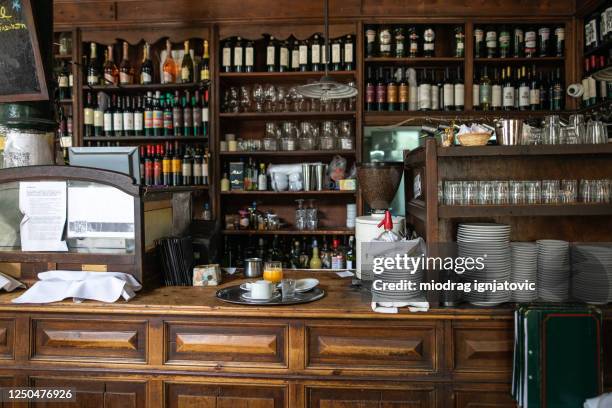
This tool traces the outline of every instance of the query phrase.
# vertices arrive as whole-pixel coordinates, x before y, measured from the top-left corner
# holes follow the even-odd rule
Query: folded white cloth
[[[584,408],[612,408],[612,393],[606,393],[594,398],[587,399],[584,404]]]
[[[5,290],[8,292],[10,292],[19,287],[21,287],[25,288],[24,284],[8,275],[6,275],[0,272],[0,288]]]
[[[408,306],[409,312],[427,312],[429,309],[429,303],[426,301],[413,301],[409,302],[372,302],[371,305],[373,312],[395,314],[399,312],[399,308]]]
[[[115,302],[121,297],[127,301],[135,297],[135,292],[142,288],[141,284],[130,274],[118,272],[97,272],[63,271],[46,271],[38,274],[39,281],[20,296],[11,301],[15,303],[46,303],[59,301],[69,298],[73,298],[75,302],[80,302],[84,299],[96,300],[104,302]]]

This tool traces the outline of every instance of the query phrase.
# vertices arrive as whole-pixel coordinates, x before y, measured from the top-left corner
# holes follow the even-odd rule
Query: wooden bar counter
[[[0,294],[0,386],[68,386],[76,389],[80,406],[95,407],[322,407],[515,407],[509,393],[513,350],[513,316],[511,306],[499,308],[433,308],[429,312],[389,314],[372,313],[367,295],[350,286],[350,280],[325,272],[315,274],[328,294],[322,300],[304,305],[280,307],[249,307],[224,303],[213,297],[218,287],[166,287],[139,293],[133,301],[109,304],[87,301],[78,304],[68,301],[45,305],[17,305],[9,302],[19,293]],[[305,272],[288,272],[293,277],[314,276]],[[238,279],[223,284],[237,284]]]

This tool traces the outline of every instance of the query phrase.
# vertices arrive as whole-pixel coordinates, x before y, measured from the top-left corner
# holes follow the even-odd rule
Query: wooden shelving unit
[[[327,236],[332,235],[353,235],[356,231],[353,229],[333,227],[324,229],[310,230],[281,229],[277,230],[234,230],[226,229],[221,232],[225,235],[240,235],[244,236],[271,235],[277,235],[281,236],[288,235],[296,236],[305,235],[323,235]]]
[[[235,191],[219,192],[223,196],[229,196],[233,197],[240,196],[292,196],[298,197],[305,196],[340,196],[347,195],[354,196],[357,192],[353,190],[332,190],[310,191],[253,191],[233,190]]]
[[[168,141],[178,141],[188,143],[200,143],[208,141],[209,137],[199,136],[146,136],[140,135],[138,136],[123,136],[119,137],[115,136],[104,136],[84,137],[83,140],[93,142],[119,142],[123,143],[138,142],[148,142],[152,143]]]
[[[195,89],[210,85],[210,83],[178,83],[166,84],[156,83],[145,85],[136,84],[128,85],[93,85],[95,86],[84,84],[84,90],[112,92],[136,92],[140,91],[144,92],[151,91],[184,90]]]
[[[530,217],[541,216],[583,216],[606,215],[612,215],[612,204],[606,204],[576,203],[574,204],[545,204],[523,205],[516,204],[512,205],[478,205],[466,206],[458,205],[454,206],[442,205],[438,207],[438,214],[440,218],[476,218],[498,216],[526,216]]]
[[[231,152],[227,151],[219,152],[219,156],[236,157],[247,157],[251,156],[268,157],[276,157],[274,156],[283,157],[331,157],[336,155],[347,156],[351,156],[355,155],[355,150],[305,150],[283,151],[277,150],[279,151],[241,151]]]
[[[236,113],[228,112],[219,114],[220,118],[234,119],[269,120],[277,119],[282,120],[287,120],[294,119],[299,120],[320,119],[324,118],[335,119],[353,118],[357,113],[353,111],[334,111],[330,112],[244,112]]]

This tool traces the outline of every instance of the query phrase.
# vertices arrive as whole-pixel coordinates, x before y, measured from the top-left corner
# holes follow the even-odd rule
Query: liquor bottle
[[[343,44],[341,38],[337,38],[332,41],[331,46],[331,70],[335,71],[339,71],[343,70],[342,51]]]
[[[234,42],[233,51],[233,62],[234,72],[244,72],[244,47],[243,43],[242,38],[238,36]]]
[[[330,269],[332,265],[332,253],[330,250],[326,239],[323,239],[323,245],[321,251],[320,257],[321,257],[322,268],[325,269]]]
[[[531,27],[526,30],[525,35],[525,39],[524,56],[530,58],[535,57],[537,49],[537,34],[535,28]]]
[[[436,70],[435,72],[432,68],[431,73],[431,92],[430,96],[431,104],[431,110],[435,111],[440,110],[440,89],[443,85],[437,81],[436,74]]]
[[[555,55],[558,57],[563,57],[565,50],[565,30],[563,26],[558,26],[560,27],[555,28],[554,34],[555,38]],[[612,24],[612,21],[609,23]]]
[[[524,65],[520,70],[519,95],[519,109],[523,111],[530,109],[530,82],[526,74],[526,69]]]
[[[395,80],[394,73],[392,68],[390,68],[388,73],[387,84],[386,96],[387,104],[387,111],[392,112],[397,110],[398,90],[397,82]]]
[[[344,44],[343,50],[344,70],[350,71],[355,69],[354,56],[354,37],[352,34],[348,34],[345,39]]]
[[[539,110],[550,110],[550,100],[551,96],[549,92],[549,84],[548,86],[549,81],[547,81],[545,76],[540,70],[539,74],[540,96],[540,103]]]
[[[163,84],[168,84],[175,83],[177,78],[177,66],[175,61],[172,55],[172,47],[171,43],[168,39],[166,42],[166,56],[163,65],[162,72],[163,70],[162,81]]]
[[[172,157],[172,162],[171,166],[173,175],[173,186],[182,186],[182,157],[180,149],[179,142],[175,140],[174,150],[174,154]]]
[[[142,97],[137,97],[137,104],[134,110],[134,133],[136,136],[140,136],[144,135],[144,115],[143,102]]]
[[[173,100],[171,94],[167,94],[162,97],[161,106],[163,113],[163,132],[164,136],[174,136],[173,105]]]
[[[122,58],[119,69],[120,71],[120,85],[129,85],[133,84],[134,72],[133,68],[129,60],[129,45],[125,40],[123,43]]]
[[[459,58],[463,58],[465,55],[465,35],[463,26],[457,26],[454,31],[455,39],[455,51],[454,53],[455,57]]]
[[[150,85],[153,81],[153,76],[154,72],[153,63],[150,57],[150,46],[146,41],[143,47],[143,59],[141,64],[140,69],[139,81],[141,85]]]
[[[187,39],[184,43],[184,52],[182,60],[180,74],[181,72],[180,79],[181,83],[194,83],[194,73],[193,60],[191,56],[189,42]]]
[[[367,26],[365,30],[366,55],[364,56],[367,58],[371,58],[376,56],[376,42],[377,34],[376,30],[374,26]]]
[[[199,80],[204,83],[210,81],[210,64],[209,45],[208,41],[204,39],[203,46],[203,55],[199,65]]]
[[[57,82],[58,80],[59,98],[62,99],[71,99],[71,90],[69,76],[70,78],[70,71],[68,65],[66,61],[62,62],[62,67],[59,72]]]
[[[268,72],[276,72],[276,51],[277,47],[275,38],[271,35],[268,39],[266,46],[266,64]]]
[[[152,186],[154,181],[153,176],[153,159],[154,153],[151,145],[147,145],[146,150],[146,154],[144,160],[144,184],[147,186]]]
[[[400,111],[407,111],[409,107],[409,85],[405,74],[405,70],[399,67],[400,77],[400,82],[398,88],[398,107]]]
[[[309,263],[309,268],[312,269],[321,269],[322,265],[322,262],[319,253],[318,245],[316,239],[313,238],[312,245],[312,256]]]
[[[476,70],[474,70],[473,75],[472,96],[473,106],[473,110],[480,110],[480,100],[481,102],[480,93],[480,87],[478,74]]]
[[[513,54],[512,52],[513,57],[524,57],[525,49],[525,38],[523,29],[519,27],[514,27],[513,38]]]
[[[111,103],[109,103],[103,115],[104,123],[104,136],[109,137],[113,136],[113,118],[115,97],[113,95],[113,99],[111,99]]]
[[[332,246],[331,267],[333,269],[345,269],[345,255],[343,250],[340,245],[339,239],[334,238],[332,242]]]
[[[117,137],[124,136],[123,115],[123,107],[121,98],[117,98],[114,94],[113,96],[113,100],[115,107],[113,114],[113,135]]]
[[[202,110],[200,94],[199,90],[196,90],[192,99],[191,106],[192,104],[193,127],[192,125],[193,131],[193,136],[198,136],[202,135]]]
[[[408,55],[409,57],[414,58],[418,56],[419,54],[419,35],[417,31],[416,27],[412,26],[408,28],[408,41],[409,39]]]
[[[310,70],[309,61],[309,46],[307,40],[303,40],[299,42],[299,69],[301,72],[305,72]]]
[[[427,111],[431,109],[431,85],[428,80],[427,75],[427,71],[424,69],[421,73],[421,77],[418,83],[418,109],[421,111]]]
[[[321,48],[322,42],[320,37],[318,34],[314,34],[310,44],[311,71],[322,71],[321,60]]]
[[[500,30],[498,41],[499,43],[499,54],[500,58],[505,58],[510,57],[511,53],[511,36],[510,31],[507,26],[502,26]]]
[[[355,239],[354,235],[349,237],[348,246],[346,252],[346,269],[350,270],[355,268],[355,262],[356,258],[355,253]]]
[[[175,91],[174,97],[172,103],[173,128],[175,136],[184,136],[183,129],[184,124],[183,111],[179,91]]]
[[[463,111],[464,107],[464,83],[462,78],[462,74],[461,67],[457,67],[457,77],[454,86],[454,102],[456,111]]]
[[[260,167],[259,172],[257,183],[257,190],[262,191],[267,191],[267,178],[265,165],[264,163],[260,163]]]
[[[377,77],[376,94],[376,99],[377,105],[376,110],[381,112],[386,110],[386,102],[387,98],[386,91],[386,85],[384,76],[383,72],[383,68],[379,68]]]
[[[514,84],[512,78],[512,74],[511,67],[508,66],[506,70],[506,76],[502,91],[503,93],[503,109],[507,111],[509,110],[513,110],[515,105],[515,93]]]
[[[185,148],[184,153],[182,160],[182,164],[181,168],[182,172],[182,185],[188,186],[193,184],[192,173],[193,167],[192,163],[192,159],[189,152],[189,149]]]
[[[545,57],[549,55],[550,45],[550,27],[540,27],[538,30],[538,41],[539,57]]]
[[[97,54],[96,43],[92,42],[90,45],[90,56],[87,68],[87,85],[92,86],[99,85],[100,81],[100,76],[97,59]]]
[[[279,52],[279,72],[288,72],[290,69],[290,57],[289,42],[286,40],[280,43]]]
[[[397,58],[401,58],[405,57],[405,39],[404,28],[401,26],[399,26],[394,29],[395,57]]]
[[[170,143],[166,141],[166,145],[162,159],[162,184],[165,186],[170,186],[172,182],[171,164],[170,147]]]
[[[201,109],[202,113],[201,115],[202,125],[202,136],[207,137],[209,133],[209,88],[205,88],[203,93]]]
[[[486,37],[487,58],[495,58],[497,55],[497,50],[498,46],[497,39],[497,33],[494,27],[489,27],[486,32]]]
[[[232,49],[231,40],[228,38],[223,41],[222,49],[221,64],[222,66],[221,71],[227,73],[232,72]]]
[[[502,88],[502,83],[500,82],[499,71],[497,67],[495,67],[494,72],[494,77],[493,82],[491,88],[491,107],[494,111],[502,109],[502,97],[503,93]]]
[[[532,67],[529,94],[529,98],[530,110],[535,111],[539,109],[540,103],[540,85],[538,82],[536,68],[534,64]]]
[[[183,121],[183,136],[191,136],[193,131],[193,109],[192,111],[190,92],[186,90],[185,95],[182,99]]]
[[[484,38],[484,31],[483,29],[478,27],[474,29],[474,54],[475,58],[481,58],[485,56],[484,51],[485,47]]]
[[[483,69],[481,78],[480,79],[480,88],[479,92],[480,100],[480,106],[481,110],[485,111],[489,111],[491,108],[491,99],[492,87],[490,78],[488,76],[488,67],[485,65]]]
[[[373,68],[370,66],[367,67],[367,72],[365,90],[365,111],[375,111],[376,87],[374,81],[373,72]]]
[[[151,92],[147,92],[144,102],[144,133],[145,136],[153,136],[153,97]]]
[[[161,95],[160,91],[156,91],[155,96],[153,99],[152,114],[152,126],[153,136],[163,136],[163,110],[161,106]]]
[[[299,41],[295,40],[291,42],[290,47],[290,67],[291,71],[299,71],[300,69],[300,52]]]
[[[391,28],[385,25],[381,25],[378,30],[378,55],[381,57],[390,57],[392,50],[392,37],[391,32]]]
[[[134,121],[134,111],[132,107],[131,97],[125,97],[124,100],[123,118],[124,136],[135,136]]]
[[[448,111],[454,110],[454,85],[450,77],[450,71],[448,67],[446,67],[444,77],[444,83],[442,89],[442,106],[443,110]]]
[[[119,73],[118,69],[113,60],[113,45],[108,45],[105,55],[104,74],[104,85],[117,85],[119,82]]]
[[[423,38],[424,42],[423,45],[423,53],[424,57],[434,57],[435,53],[435,32],[433,27],[429,26],[424,29]]]
[[[552,108],[551,110],[555,111],[559,111],[563,110],[564,104],[564,95],[562,82],[561,75],[561,69],[556,67],[554,81],[552,88]]]
[[[97,94],[94,98],[93,107],[94,105],[93,114],[93,118],[94,136],[99,137],[104,135],[104,112],[101,106],[98,102]]]
[[[202,157],[200,149],[196,148],[194,151],[193,160],[193,185],[203,185],[202,164]]]
[[[245,72],[254,72],[254,68],[255,54],[254,45],[253,41],[249,40],[246,41],[244,55],[245,53]]]
[[[92,137],[94,134],[94,108],[92,98],[92,94],[87,91],[86,102],[84,105],[84,113],[83,117],[84,127],[84,137]]]
[[[163,146],[160,144],[155,146],[155,154],[153,160],[153,185],[158,186],[163,185]]]

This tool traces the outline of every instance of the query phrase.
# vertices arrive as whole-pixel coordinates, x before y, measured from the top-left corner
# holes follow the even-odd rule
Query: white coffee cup
[[[251,297],[255,299],[263,300],[271,298],[273,293],[273,287],[271,283],[265,280],[259,280],[254,282],[250,285]]]
[[[289,185],[288,176],[286,173],[280,172],[276,172],[274,173],[273,174],[272,181],[273,189],[276,191],[285,191],[288,189]]]

